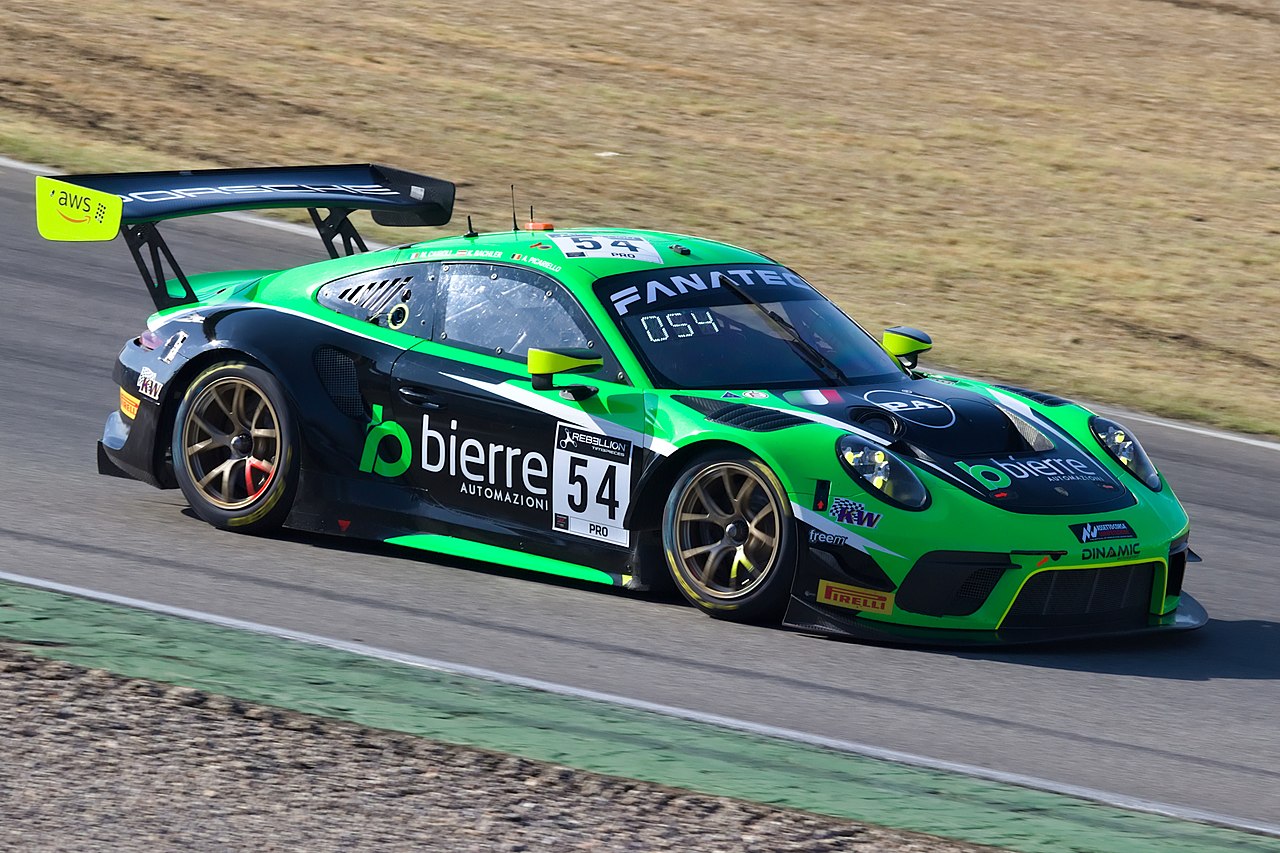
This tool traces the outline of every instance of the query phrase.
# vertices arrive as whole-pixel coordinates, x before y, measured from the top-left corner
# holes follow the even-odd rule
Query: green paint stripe
[[[446,555],[467,558],[515,568],[535,571],[578,580],[613,585],[624,585],[631,579],[625,575],[615,575],[593,568],[556,559],[439,534],[412,534],[386,539],[387,543]]]
[[[582,769],[1024,851],[1160,851],[1269,851],[1280,853],[1280,839],[1110,807],[1074,798],[927,769],[916,768],[603,703],[455,675],[0,582],[0,636],[35,645],[31,651],[85,665],[450,742],[477,746]]]

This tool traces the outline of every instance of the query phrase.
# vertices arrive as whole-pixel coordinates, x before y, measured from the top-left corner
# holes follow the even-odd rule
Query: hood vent
[[[992,385],[992,387],[1019,395],[1032,400],[1046,406],[1055,407],[1055,406],[1072,405],[1072,401],[1055,395],[1031,390],[1015,386],[999,385]]]
[[[806,424],[808,420],[784,411],[750,404],[728,403],[716,399],[696,397],[678,396],[672,398],[705,415],[709,421],[753,432],[769,432]]]

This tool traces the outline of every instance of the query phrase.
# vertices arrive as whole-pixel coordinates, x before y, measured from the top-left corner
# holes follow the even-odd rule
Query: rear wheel
[[[280,527],[291,508],[298,478],[298,444],[294,414],[279,382],[268,371],[245,363],[223,363],[204,371],[188,388],[176,414],[172,446],[175,476],[194,513],[214,526],[245,532],[260,532]]]
[[[663,511],[663,540],[669,568],[680,590],[691,603],[712,615],[741,621],[763,621],[779,617],[787,604],[796,564],[795,521],[783,488],[771,470],[753,457],[725,453],[706,457],[691,465],[676,483]]]

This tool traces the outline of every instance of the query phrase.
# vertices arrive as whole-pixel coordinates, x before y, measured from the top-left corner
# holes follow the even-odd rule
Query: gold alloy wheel
[[[725,461],[710,465],[697,473],[684,488],[676,508],[675,555],[686,577],[701,595],[721,601],[740,598],[760,586],[777,566],[782,543],[783,510],[776,495],[758,472],[738,462]]]
[[[224,511],[238,511],[253,504],[267,489],[273,480],[280,456],[280,429],[276,411],[262,390],[249,380],[227,377],[215,381],[203,389],[191,406],[183,426],[184,463],[191,480],[210,504]]]

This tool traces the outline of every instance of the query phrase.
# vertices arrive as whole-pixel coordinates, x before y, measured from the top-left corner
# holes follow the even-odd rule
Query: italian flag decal
[[[810,390],[788,392],[783,396],[790,402],[797,405],[820,405],[837,404],[843,401],[838,391],[830,389]]]

